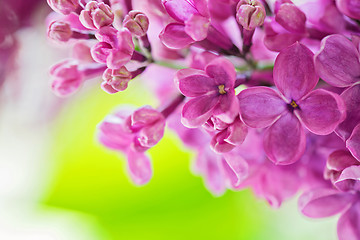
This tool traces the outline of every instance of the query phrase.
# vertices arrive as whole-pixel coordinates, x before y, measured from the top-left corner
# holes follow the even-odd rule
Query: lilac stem
[[[185,96],[181,94],[180,94],[167,106],[162,110],[161,111],[161,112],[165,118],[166,118],[177,109],[178,106],[182,103],[185,98]]]
[[[254,30],[250,30],[250,31],[243,28],[241,30],[242,40],[243,38],[243,43],[242,52],[245,57],[249,51],[252,45],[252,40],[254,32]]]
[[[139,41],[142,47],[146,49],[150,54],[151,52],[151,45],[148,38],[148,35],[147,34],[139,38]]]
[[[84,33],[72,30],[72,33],[71,38],[76,39],[84,39],[86,40],[91,39],[95,39],[95,36],[92,34]]]
[[[131,60],[139,61],[140,62],[145,62],[147,59],[144,55],[137,51],[134,51],[133,55],[132,56]]]
[[[138,68],[137,70],[131,72],[132,78],[132,79],[136,77],[142,73],[143,73],[146,68],[147,67],[140,67],[142,68]]]
[[[93,63],[95,64],[90,64],[83,68],[82,71],[86,79],[90,79],[99,76],[101,76],[103,73],[107,68],[108,67],[104,64],[97,64]]]

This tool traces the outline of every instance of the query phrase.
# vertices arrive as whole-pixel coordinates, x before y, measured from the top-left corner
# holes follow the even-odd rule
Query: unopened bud
[[[47,0],[48,5],[56,12],[60,13],[64,15],[68,15],[71,13],[76,11],[76,10],[79,6],[79,1],[77,0]]]
[[[118,69],[106,69],[103,74],[103,78],[104,82],[101,85],[102,89],[108,93],[112,94],[117,92],[120,91],[124,91],[128,86],[128,82],[132,79],[132,75],[124,66]]]
[[[79,18],[80,22],[87,28],[92,29],[98,29],[102,27],[110,25],[113,22],[114,18],[114,13],[112,12],[110,7],[106,4],[102,2],[99,3],[95,1],[90,1],[92,2],[87,3],[84,10],[81,11]]]
[[[73,33],[71,29],[71,27],[69,23],[61,21],[55,21],[51,23],[48,29],[48,33],[47,33],[49,38],[55,40],[55,41],[66,42],[70,39]]]
[[[84,79],[82,72],[79,70],[77,61],[72,59],[68,59],[70,60],[65,60],[55,65],[50,69],[50,73],[52,77],[52,84],[51,86],[53,91],[56,95],[64,97],[69,95],[77,91],[80,87]]]
[[[244,29],[249,30],[249,31],[253,30],[257,27],[263,25],[266,14],[266,11],[264,7],[260,1],[256,0],[240,0],[237,6],[237,10],[236,19],[238,23],[244,27]]]
[[[147,16],[143,13],[139,11],[135,10],[131,11],[125,17],[123,23],[124,27],[125,27],[133,34],[140,37],[146,35],[149,25],[149,20]]]

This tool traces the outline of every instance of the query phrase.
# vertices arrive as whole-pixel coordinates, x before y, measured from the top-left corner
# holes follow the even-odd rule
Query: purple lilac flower
[[[353,42],[341,35],[332,35],[322,39],[322,48],[315,56],[315,63],[316,69],[321,78],[332,86],[346,88],[346,90],[342,92],[341,96],[345,103],[347,116],[345,120],[337,127],[336,132],[346,142],[349,149],[357,159],[360,159],[359,151],[360,151],[359,133],[357,125],[360,123],[360,115],[358,110],[358,106],[360,102],[359,91],[360,93],[360,78],[359,80],[360,70],[358,37],[353,36]]]
[[[205,123],[213,115],[227,123],[231,123],[235,118],[238,112],[237,108],[238,102],[235,96],[234,86],[235,82],[235,69],[231,62],[222,58],[217,58],[209,63],[205,68],[205,70],[189,69],[180,70],[176,76],[176,81],[180,92],[191,99],[184,105],[182,113],[182,121],[185,126],[192,127],[197,127]]]
[[[315,218],[321,218],[330,216],[341,213],[341,216],[338,222],[337,229],[339,240],[347,240],[358,239],[360,233],[359,230],[360,211],[359,206],[360,206],[359,191],[360,164],[347,150],[336,150],[329,156],[325,173],[325,177],[332,181],[334,188],[320,188],[311,190],[302,195],[299,200],[299,207],[304,215]]]
[[[100,0],[96,1],[48,0],[48,4],[57,12],[50,15],[47,21],[49,38],[64,45],[72,45],[72,58],[64,60],[51,68],[52,88],[57,95],[67,96],[77,91],[85,81],[91,78],[97,78],[103,90],[111,94],[124,90],[137,77],[158,100],[158,107],[147,106],[134,110],[120,110],[108,116],[99,125],[99,140],[105,147],[126,154],[128,172],[133,182],[138,185],[146,184],[152,177],[151,161],[146,151],[156,145],[163,136],[166,124],[175,131],[182,142],[196,154],[193,163],[194,172],[204,178],[205,185],[216,197],[228,190],[252,189],[256,196],[267,201],[274,208],[280,207],[282,203],[300,192],[307,191],[300,199],[300,207],[305,215],[312,217],[323,217],[342,212],[338,225],[338,235],[341,240],[359,239],[359,204],[360,117],[358,106],[360,102],[360,28],[358,24],[359,14],[357,3],[349,0],[309,0],[299,1],[281,0],[275,1],[253,0]],[[0,41],[8,40],[13,30],[6,27],[0,34]]]
[[[93,46],[92,51],[92,55],[95,61],[102,63],[106,63],[110,69],[117,69],[129,62],[132,57],[134,50],[134,42],[133,44],[131,33],[126,29],[119,31],[113,28],[109,27],[103,27],[97,31],[95,36],[100,42]]]
[[[132,180],[135,184],[142,185],[147,183],[150,179],[152,175],[152,170],[149,157],[145,153],[147,150],[157,144],[161,139],[163,135],[165,126],[165,120],[163,115],[159,112],[149,107],[143,107],[131,113],[125,109],[126,110],[120,110],[114,114],[108,116],[99,126],[99,141],[105,146],[111,149],[124,153],[127,157],[127,164],[129,173]]]
[[[266,132],[264,138],[264,148],[270,160],[278,164],[290,164],[298,160],[304,152],[306,144],[305,139],[304,127],[315,134],[322,135],[330,134],[345,117],[345,107],[343,101],[337,94],[321,89],[313,90],[318,81],[313,61],[313,53],[303,45],[299,43],[295,44],[282,51],[278,56],[275,62],[274,69],[274,79],[275,85],[280,93],[270,88],[264,87],[254,87],[244,90],[238,95],[242,120],[250,127],[259,128],[269,127]]]
[[[85,9],[81,11],[79,18],[79,19],[83,25],[87,28],[92,29],[99,29],[102,27],[106,26],[111,25],[114,19],[114,13],[112,12],[110,7],[106,4],[102,2],[99,3],[95,1],[91,1],[86,4]]]

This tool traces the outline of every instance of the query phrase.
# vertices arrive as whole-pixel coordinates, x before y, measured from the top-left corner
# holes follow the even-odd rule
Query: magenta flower
[[[124,66],[118,69],[106,69],[103,74],[103,78],[104,82],[101,85],[102,89],[107,92],[111,94],[115,93],[119,91],[123,91],[127,88],[128,84],[128,82],[132,79],[132,75]]]
[[[67,96],[77,91],[80,87],[84,81],[84,77],[83,73],[79,70],[77,60],[70,59],[61,62],[55,65],[50,69],[50,73],[53,78],[51,87],[54,93],[59,96]]]
[[[134,50],[134,42],[133,44],[131,33],[126,29],[119,31],[111,27],[103,27],[97,31],[95,36],[100,42],[91,48],[91,53],[94,60],[100,63],[106,63],[109,69],[119,69],[124,65],[131,60]]]
[[[266,17],[266,12],[264,7],[260,1],[256,0],[240,0],[237,6],[237,10],[236,19],[240,25],[241,25],[247,30],[253,30],[257,27],[262,25],[264,23],[265,15]]]
[[[325,174],[326,177],[330,179],[336,188],[323,188],[313,189],[303,194],[299,200],[299,207],[303,214],[309,217],[316,218],[322,218],[332,216],[341,213],[341,216],[338,222],[337,229],[339,240],[355,240],[359,238],[360,234],[360,200],[359,196],[360,184],[360,163],[348,152],[344,150],[340,150],[332,153],[329,157]]]
[[[123,23],[124,27],[126,28],[133,34],[140,37],[146,35],[147,32],[149,27],[149,20],[147,16],[143,13],[139,11],[135,10],[131,11],[125,16]]]
[[[55,21],[51,23],[48,30],[48,37],[54,40],[62,42],[66,42],[71,38],[73,34],[70,24],[67,23],[62,21]]]
[[[291,3],[283,3],[276,8],[276,14],[274,18],[268,18],[264,25],[266,37],[265,35],[264,43],[267,48],[273,51],[280,51],[285,48],[300,40],[306,36],[306,15],[297,7]]]
[[[306,47],[300,43],[296,43],[281,52],[276,59],[274,67],[274,82],[280,93],[268,87],[254,87],[244,90],[238,95],[242,120],[249,126],[255,128],[262,128],[270,126],[265,133],[264,142],[264,148],[268,158],[277,164],[290,164],[298,160],[304,152],[306,143],[303,126],[313,133],[320,135],[330,134],[345,117],[345,107],[343,101],[337,94],[321,89],[312,91],[318,81],[313,61],[313,53]]]
[[[84,64],[79,64],[78,60],[72,59],[66,59],[58,63],[51,67],[50,72],[51,77],[52,75],[52,82],[51,86],[54,93],[59,96],[64,97],[68,96],[78,91],[84,81],[93,77],[99,75],[106,69],[104,65],[100,65],[96,63]]]
[[[107,117],[99,126],[99,141],[105,146],[114,150],[120,151],[127,155],[127,164],[130,176],[134,183],[140,185],[146,184],[150,179],[152,175],[151,163],[149,158],[146,156],[145,151],[157,144],[161,139],[164,133],[165,123],[165,118],[161,113],[149,107],[143,107],[131,113],[131,111],[121,110]]]
[[[316,69],[321,78],[332,86],[347,88],[341,95],[346,107],[346,119],[340,124],[336,130],[336,133],[345,141],[349,149],[357,159],[360,159],[360,134],[358,125],[360,122],[360,112],[357,110],[360,103],[360,60],[359,62],[360,56],[358,45],[359,41],[358,37],[353,37],[353,41],[348,40],[346,37],[337,34],[335,35],[330,35],[322,40],[322,46],[319,52],[315,56],[315,63]]]
[[[95,30],[105,26],[111,25],[114,19],[114,13],[112,12],[110,7],[106,4],[102,2],[91,1],[86,4],[85,9],[81,11],[79,18],[80,22],[87,28]]]
[[[213,115],[226,123],[232,123],[238,113],[238,102],[235,96],[234,86],[236,74],[233,64],[224,58],[217,58],[209,63],[206,67],[204,71],[192,68],[179,70],[177,73],[175,78],[179,89],[182,94],[191,98],[184,106],[182,112],[182,123],[188,127],[197,127],[205,123]]]
[[[235,148],[238,145],[242,144],[246,137],[248,132],[246,125],[241,121],[239,117],[236,117],[233,123],[227,124],[219,120],[212,116],[211,120],[208,120],[208,124],[214,128],[210,129],[210,133],[214,135],[211,140],[210,145],[213,150],[218,153],[223,153],[228,152]],[[214,123],[213,121],[222,122],[220,123]]]
[[[168,24],[159,36],[162,42],[167,46],[173,48],[182,48],[194,42],[203,40],[207,37],[210,24],[210,19],[207,1],[203,0],[190,0],[186,1],[182,0],[163,0],[163,4],[166,10],[171,17],[178,22]]]
[[[239,186],[242,181],[247,177],[248,171],[248,166],[245,160],[237,156],[230,153],[225,155],[219,155],[215,154],[207,147],[199,150],[197,156],[195,163],[194,170],[197,174],[200,174],[204,176],[205,184],[208,189],[215,195],[217,196],[221,195],[225,192],[226,188],[235,189]]]

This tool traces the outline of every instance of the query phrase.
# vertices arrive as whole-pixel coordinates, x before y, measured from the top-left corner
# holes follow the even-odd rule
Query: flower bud
[[[47,33],[49,38],[55,40],[55,41],[66,42],[70,39],[73,33],[71,29],[71,27],[69,23],[61,21],[55,21],[51,23],[48,29],[48,33]]]
[[[140,37],[145,35],[147,33],[149,25],[149,20],[147,16],[143,13],[139,11],[135,10],[131,11],[125,17],[123,23],[124,27],[125,27],[133,34]]]
[[[238,23],[244,27],[244,29],[249,30],[253,30],[257,27],[263,25],[266,14],[266,11],[264,7],[260,1],[256,0],[240,0],[237,6],[237,10],[236,19]]]
[[[78,69],[78,61],[71,59],[67,59],[55,65],[50,69],[50,73],[53,79],[51,87],[53,91],[56,95],[64,97],[69,95],[77,91],[80,87],[84,79],[83,73]]]
[[[64,15],[68,15],[71,13],[76,11],[76,10],[79,6],[79,1],[77,0],[47,0],[48,5],[56,12],[60,13]]]
[[[113,22],[114,18],[114,13],[112,12],[110,7],[106,4],[102,2],[99,3],[95,1],[90,1],[92,2],[87,3],[84,10],[81,11],[79,18],[80,22],[87,28],[92,29],[99,29],[102,27],[110,25]]]
[[[93,58],[96,62],[102,63],[106,63],[108,68],[113,69],[118,69],[130,61],[134,52],[134,45],[131,34],[127,29],[125,29],[118,31],[111,27],[104,27],[99,29],[95,35],[100,42],[94,45],[91,50],[91,54]]]
[[[127,88],[128,84],[128,82],[132,79],[132,75],[124,66],[118,69],[106,69],[103,74],[103,78],[104,82],[101,85],[102,89],[108,93],[111,94],[115,93],[119,91],[123,91]]]

